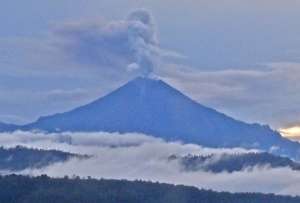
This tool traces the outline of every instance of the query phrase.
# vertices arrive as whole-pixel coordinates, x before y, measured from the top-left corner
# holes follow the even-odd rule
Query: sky
[[[214,108],[238,119],[253,123],[257,122],[269,125],[284,132],[294,126],[289,132],[300,132],[294,128],[300,125],[300,109],[298,105],[300,101],[300,31],[299,13],[300,2],[296,0],[279,1],[263,0],[242,1],[234,0],[222,1],[180,0],[124,0],[120,1],[114,0],[67,0],[63,1],[53,0],[40,1],[36,0],[19,1],[13,0],[2,0],[0,10],[0,121],[12,123],[25,123],[33,121],[41,116],[66,111],[102,96],[137,76],[151,73],[166,81],[200,103]]]

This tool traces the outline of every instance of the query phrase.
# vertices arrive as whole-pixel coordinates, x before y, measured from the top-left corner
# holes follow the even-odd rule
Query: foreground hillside
[[[0,147],[0,171],[20,171],[26,169],[39,169],[50,165],[55,163],[68,161],[70,158],[84,159],[89,157],[85,155],[81,155],[55,150],[47,150],[27,148],[22,146],[18,146],[13,148],[8,148]]]
[[[33,178],[23,176],[12,175],[0,177],[0,202],[6,203],[31,202],[42,203],[53,202],[59,203],[72,202],[81,203],[85,202],[94,203],[94,202],[101,203],[152,203],[266,203],[300,203],[300,198],[294,197],[281,196],[257,194],[241,194],[219,193],[211,191],[200,190],[194,187],[180,186],[176,186],[172,185],[137,181],[132,182],[123,180],[122,181],[112,180],[97,180],[91,179],[83,180],[78,178],[72,179],[67,178],[59,179],[54,179],[44,176]]]

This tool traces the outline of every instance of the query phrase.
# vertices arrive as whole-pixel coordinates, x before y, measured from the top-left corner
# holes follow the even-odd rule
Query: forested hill
[[[50,150],[34,149],[28,148],[21,146],[17,146],[13,148],[8,148],[0,147],[0,171],[20,171],[26,169],[42,168],[58,162],[63,162],[67,161],[72,158],[84,159],[89,158],[89,156],[76,154],[54,150]]]
[[[240,171],[246,169],[250,169],[257,167],[262,167],[277,168],[288,167],[294,170],[300,171],[300,163],[292,160],[286,157],[282,157],[273,155],[269,153],[263,152],[258,153],[226,154],[217,155],[200,156],[191,155],[180,157],[173,155],[169,157],[169,161],[178,161],[185,171],[208,171],[216,173],[225,172],[229,172],[231,173],[236,171]]]
[[[133,203],[300,203],[300,197],[295,197],[255,194],[243,194],[219,193],[211,191],[201,190],[194,187],[181,186],[177,186],[166,184],[136,181],[132,182],[123,180],[102,180],[71,178],[53,179],[46,176],[42,176],[34,178],[14,175],[0,177],[0,202],[7,203],[31,202],[40,203],[46,203],[50,202],[61,203],[69,202],[84,203]]]

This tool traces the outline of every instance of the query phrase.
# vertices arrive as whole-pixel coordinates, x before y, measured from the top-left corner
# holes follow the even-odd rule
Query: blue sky
[[[54,0],[29,0],[25,1],[3,0],[0,7],[0,87],[0,121],[22,123],[35,120],[40,116],[68,110],[103,95],[140,74],[138,71],[128,71],[126,68],[135,56],[128,52],[127,47],[119,48],[117,41],[123,38],[105,37],[107,33],[103,31],[112,24],[122,24],[130,13],[137,8],[144,8],[151,12],[154,19],[155,34],[159,40],[159,53],[163,52],[160,65],[155,68],[154,73],[202,103],[215,108],[245,121],[267,123],[276,128],[300,124],[300,86],[298,82],[300,78],[300,27],[299,16],[300,2],[291,0],[284,1],[257,0],[247,1],[229,0],[225,2],[215,1],[140,0],[101,0],[66,0],[62,1]],[[107,41],[107,47],[94,43],[98,36]],[[92,41],[88,45],[85,40],[87,35]],[[127,31],[120,29],[116,30],[122,33]],[[103,56],[108,63],[103,63]]]

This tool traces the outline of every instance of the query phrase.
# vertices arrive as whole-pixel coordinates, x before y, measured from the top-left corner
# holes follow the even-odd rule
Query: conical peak
[[[152,88],[150,89],[156,88],[163,89],[168,88],[166,89],[171,89],[175,90],[175,88],[174,88],[162,80],[161,80],[157,78],[142,77],[138,77],[128,82],[125,86],[129,86],[133,85],[137,87],[144,88]]]
[[[32,130],[37,129],[52,132],[60,131],[99,132],[140,133],[156,136],[168,140],[179,140],[188,143],[195,143],[210,147],[234,147],[247,146],[252,148],[259,142],[257,149],[267,151],[270,147],[275,145],[283,149],[290,147],[290,151],[276,151],[276,153],[288,154],[295,158],[299,158],[297,154],[300,149],[300,146],[282,139],[280,135],[268,128],[257,125],[251,125],[231,118],[212,109],[206,107],[194,101],[163,81],[147,77],[139,77],[130,81],[121,87],[109,94],[93,102],[67,112],[45,117],[40,119],[36,122],[21,127],[21,130]]]
[[[122,86],[115,91],[108,95],[109,97],[100,98],[98,101],[100,102],[104,99],[110,98],[110,102],[120,103],[120,101],[125,102],[129,102],[130,105],[134,103],[138,103],[142,107],[150,107],[155,104],[157,107],[164,104],[166,105],[173,104],[178,106],[179,105],[183,108],[186,106],[194,106],[196,105],[202,108],[204,107],[199,104],[175,88],[168,84],[162,80],[158,79],[154,79],[142,77],[137,77]]]
[[[136,77],[136,78],[129,82],[129,84],[131,83],[141,85],[151,85],[159,83],[165,83],[161,80],[156,78],[142,77]]]
[[[131,89],[131,91],[133,91],[137,94],[160,94],[160,96],[170,96],[170,94],[173,95],[180,95],[184,96],[183,94],[179,92],[179,91],[162,80],[154,78],[144,77],[138,77],[130,81],[119,89],[120,90],[127,90]]]

